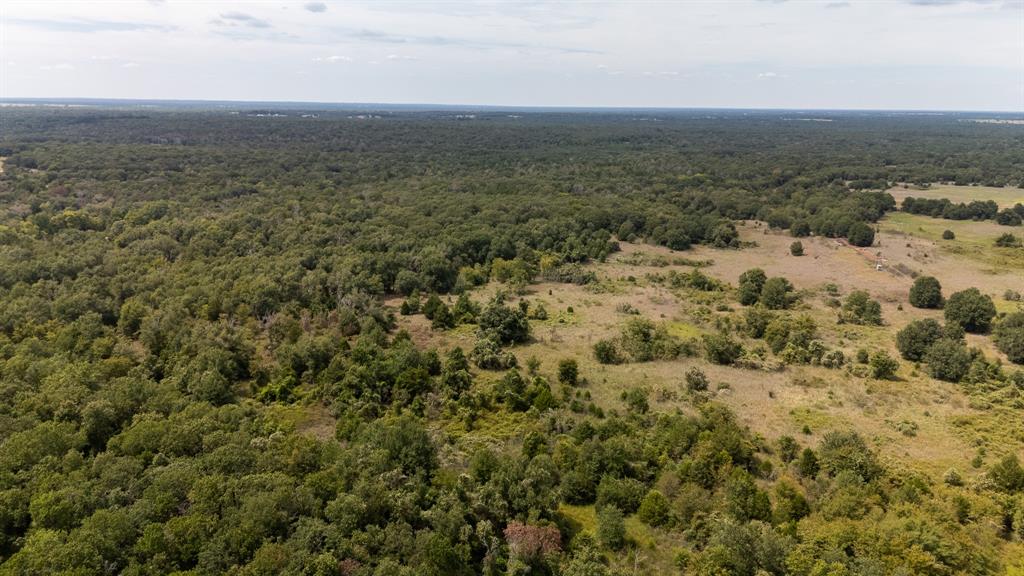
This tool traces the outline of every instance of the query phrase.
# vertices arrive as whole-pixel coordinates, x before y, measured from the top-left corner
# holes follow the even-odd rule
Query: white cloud
[[[419,60],[419,58],[414,56],[395,54],[388,54],[386,57],[387,60],[394,61],[410,61]]]
[[[314,57],[312,61],[316,62],[335,63],[340,62],[352,62],[353,60],[351,57],[339,55],[333,55],[325,57]]]
[[[243,26],[253,28],[267,28],[272,27],[268,21],[255,17],[249,14],[237,11],[231,11],[220,14],[218,19],[214,19],[212,23],[219,26]]]
[[[308,2],[303,6],[306,11],[317,13],[321,13],[326,12],[327,8],[326,4],[322,2]]]

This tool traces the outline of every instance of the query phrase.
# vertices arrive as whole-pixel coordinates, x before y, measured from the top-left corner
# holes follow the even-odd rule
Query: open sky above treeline
[[[1024,111],[1024,4],[1018,0],[894,0],[885,2],[813,1],[569,3],[549,2],[194,2],[156,1],[42,2],[6,1],[0,19],[0,97],[258,100],[541,106],[703,107]]]

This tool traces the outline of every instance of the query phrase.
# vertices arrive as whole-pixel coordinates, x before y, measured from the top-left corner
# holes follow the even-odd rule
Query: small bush
[[[691,391],[706,391],[709,385],[709,381],[705,373],[697,367],[692,367],[685,373],[685,378],[687,389]]]
[[[624,360],[614,341],[609,339],[604,339],[595,343],[593,348],[595,357],[598,362],[602,364],[621,364]]]
[[[894,376],[899,367],[898,361],[894,359],[885,351],[879,351],[871,356],[869,363],[872,376],[878,379],[890,379]]]
[[[732,365],[742,355],[743,349],[740,343],[736,341],[726,334],[719,333],[706,335],[703,338],[705,352],[708,360],[713,363],[723,365]]]

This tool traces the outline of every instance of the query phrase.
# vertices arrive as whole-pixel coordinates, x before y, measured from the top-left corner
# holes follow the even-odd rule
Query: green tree
[[[937,379],[950,382],[960,382],[967,374],[973,361],[973,355],[961,342],[948,338],[940,338],[928,347],[921,360],[928,364],[928,371],[931,376]]]
[[[656,490],[650,490],[639,505],[638,514],[640,520],[651,526],[662,526],[669,520],[669,503],[667,498],[660,492]]]
[[[801,453],[799,460],[797,464],[797,468],[801,476],[805,478],[812,478],[816,477],[820,469],[820,465],[816,453],[810,448],[805,448]]]
[[[1011,453],[1002,458],[997,464],[993,465],[989,472],[989,476],[997,488],[1006,492],[1012,493],[1024,490],[1024,471],[1016,455]]]
[[[757,487],[749,473],[740,469],[734,469],[727,480],[725,487],[725,505],[727,513],[740,522],[746,522],[752,520],[759,520],[766,521],[770,520],[772,512],[771,505],[768,495]]]
[[[857,324],[882,325],[881,307],[877,300],[873,300],[866,291],[857,290],[850,293],[845,300],[842,307],[843,313],[843,319],[849,322]]]
[[[921,361],[930,346],[944,336],[943,328],[936,320],[928,318],[911,322],[896,334],[896,346],[903,358],[910,361]]]
[[[899,367],[898,361],[894,359],[886,352],[880,350],[871,355],[869,364],[873,377],[879,379],[890,379],[894,377]]]
[[[944,314],[947,322],[960,324],[965,331],[973,333],[983,333],[988,331],[992,320],[996,315],[996,310],[992,299],[987,295],[982,294],[977,288],[972,288],[954,293],[949,298],[944,307]]]
[[[595,343],[593,347],[595,357],[600,364],[621,364],[624,360],[613,340],[603,339]]]
[[[576,386],[578,382],[578,364],[575,359],[564,359],[558,362],[558,379],[560,383],[571,386]]]
[[[691,367],[685,374],[686,387],[690,391],[705,391],[708,389],[709,383],[707,376],[703,371],[696,367]]]
[[[739,278],[738,293],[740,303],[746,306],[749,306],[757,303],[761,296],[762,290],[767,279],[765,272],[759,268],[753,268],[741,274]]]
[[[743,349],[741,344],[726,334],[721,333],[703,335],[704,348],[708,360],[713,363],[723,365],[731,365],[742,355]]]
[[[914,282],[909,292],[909,301],[911,305],[918,308],[931,309],[941,308],[943,304],[943,300],[941,284],[936,278],[929,276],[919,276]]]
[[[782,277],[774,277],[766,280],[763,286],[759,299],[760,303],[770,310],[780,310],[787,309],[791,304],[791,294],[793,287],[791,283],[786,279]]]
[[[791,255],[799,257],[804,255],[804,249],[802,244],[800,241],[796,241],[790,244],[790,251]]]
[[[818,451],[819,460],[823,469],[833,477],[844,471],[853,472],[865,481],[869,482],[881,476],[883,470],[873,452],[869,449],[861,436],[853,431],[834,431],[825,434]]]
[[[619,509],[613,506],[605,506],[598,510],[597,514],[598,526],[598,539],[605,548],[613,550],[619,550],[624,546],[626,534],[623,514]]]
[[[1015,312],[1004,317],[997,325],[994,330],[993,338],[998,348],[1014,363],[1024,364],[1024,312]]]
[[[864,222],[855,222],[849,229],[847,233],[847,238],[852,245],[860,247],[870,247],[874,242],[875,233],[873,228]]]

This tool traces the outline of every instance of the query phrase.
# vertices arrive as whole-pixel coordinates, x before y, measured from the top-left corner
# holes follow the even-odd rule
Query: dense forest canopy
[[[887,473],[857,434],[834,433],[819,446],[753,436],[702,392],[708,385],[697,372],[686,376],[696,399],[691,413],[652,414],[643,395],[624,391],[624,409],[610,413],[572,398],[583,379],[569,359],[550,378],[506,355],[542,313],[525,301],[473,301],[471,289],[492,279],[524,285],[538,277],[585,283],[580,264],[603,260],[628,239],[684,250],[694,244],[742,250],[734,221],[757,219],[798,236],[822,235],[870,246],[875,222],[895,206],[889,183],[942,181],[997,186],[1024,185],[1024,133],[1019,127],[976,123],[963,115],[693,111],[583,112],[117,108],[3,107],[0,121],[0,573],[21,574],[406,574],[607,574],[624,544],[623,514],[678,536],[678,569],[703,574],[979,574],[997,571],[993,539],[1024,532],[1021,469],[1014,459],[1000,470],[1005,497],[978,504],[983,513],[1008,518],[999,536],[972,531],[922,479]],[[408,296],[402,312],[415,313],[425,295],[435,329],[476,324],[482,343],[472,351],[421,349],[400,329],[383,297]],[[639,321],[616,343],[635,360],[689,353]],[[329,434],[302,434],[288,411],[325,411],[333,423]],[[597,531],[574,526],[559,510],[563,505],[597,506]],[[511,438],[473,436],[482,425],[503,418],[529,431]],[[722,291],[698,271],[681,282]]]

